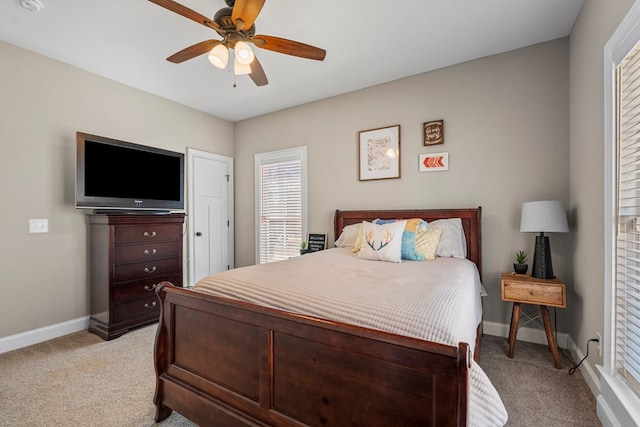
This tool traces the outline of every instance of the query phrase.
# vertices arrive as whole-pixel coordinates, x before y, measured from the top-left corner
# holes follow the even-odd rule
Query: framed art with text
[[[307,241],[308,241],[308,252],[314,252],[318,251],[325,250],[327,245],[327,234],[323,234],[309,233]]]
[[[359,181],[371,180],[400,178],[400,125],[396,125],[387,127],[363,131],[359,132]]]
[[[427,146],[439,144],[444,144],[444,120],[434,120],[427,122],[423,123],[424,146]]]

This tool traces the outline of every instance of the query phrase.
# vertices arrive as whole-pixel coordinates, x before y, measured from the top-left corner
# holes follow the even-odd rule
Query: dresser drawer
[[[114,270],[114,282],[116,283],[142,279],[152,278],[169,274],[181,273],[181,259],[177,257],[166,259],[122,265],[115,265]]]
[[[151,295],[155,296],[155,290],[158,284],[163,281],[169,281],[175,286],[182,287],[182,278],[180,274],[173,275],[159,276],[151,278],[118,284],[114,286],[114,300],[117,304],[128,300],[151,296]]]
[[[525,282],[504,280],[502,288],[502,299],[506,301],[543,305],[547,306],[566,307],[565,286],[551,283],[548,284],[544,283]]]
[[[114,263],[117,265],[128,263],[134,263],[160,259],[177,257],[180,253],[182,242],[170,242],[148,243],[135,245],[117,246],[114,249]]]
[[[148,297],[114,305],[113,310],[114,322],[118,322],[132,319],[137,317],[150,316],[157,316],[159,319],[159,301],[155,295],[149,295]]]
[[[155,224],[151,223],[146,225],[124,226],[115,227],[115,245],[138,243],[150,243],[172,241],[182,241],[182,226],[167,224]]]

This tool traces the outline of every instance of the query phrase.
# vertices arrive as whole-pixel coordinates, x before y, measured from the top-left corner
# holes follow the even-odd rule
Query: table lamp
[[[563,202],[559,201],[532,201],[534,202],[524,202],[522,206],[520,232],[537,232],[541,233],[536,237],[535,249],[532,270],[532,277],[544,279],[551,279],[555,278],[553,272],[550,245],[548,236],[543,235],[546,232],[569,232],[566,214]]]

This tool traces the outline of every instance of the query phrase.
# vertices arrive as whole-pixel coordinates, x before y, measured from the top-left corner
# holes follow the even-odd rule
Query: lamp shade
[[[251,48],[246,42],[242,41],[238,41],[234,47],[235,51],[235,55],[237,60],[240,64],[247,65],[251,63],[254,59],[254,54]]]
[[[249,74],[251,73],[251,69],[250,65],[246,64],[243,64],[239,62],[237,56],[234,61],[234,73],[237,75],[244,75]]]
[[[569,230],[565,208],[563,202],[559,201],[533,201],[533,202],[524,202],[522,206],[520,232],[568,232]]]
[[[208,56],[209,61],[215,66],[222,69],[226,67],[229,57],[229,53],[227,47],[222,44],[218,44],[211,50]]]

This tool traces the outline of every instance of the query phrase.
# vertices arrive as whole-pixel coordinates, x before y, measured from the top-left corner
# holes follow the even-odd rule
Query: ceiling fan
[[[257,86],[269,84],[263,69],[247,43],[251,43],[257,47],[281,53],[321,61],[325,59],[326,50],[299,42],[277,37],[265,35],[256,35],[254,22],[263,7],[265,0],[224,0],[228,7],[218,10],[212,20],[195,11],[172,0],[148,0],[158,5],[214,30],[221,36],[222,40],[211,39],[190,46],[170,56],[167,60],[174,63],[180,63],[205,53],[209,52],[209,60],[216,66],[220,68],[226,68],[230,48],[235,50],[234,70],[235,74],[248,74]]]

